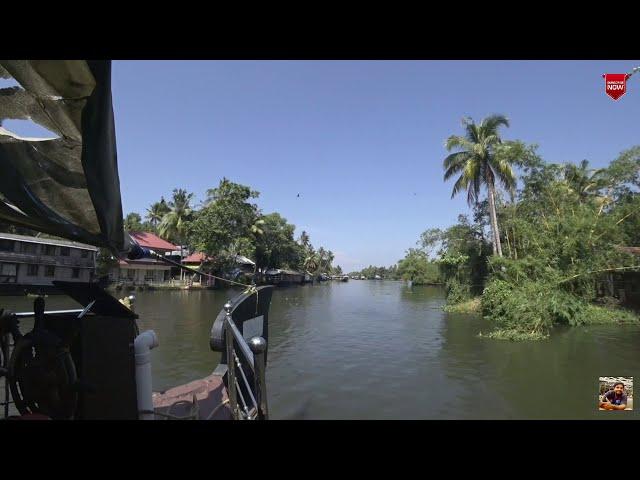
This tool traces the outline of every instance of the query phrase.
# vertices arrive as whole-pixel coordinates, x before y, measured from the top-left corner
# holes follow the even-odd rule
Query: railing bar
[[[2,404],[4,408],[4,418],[8,418],[9,414],[9,404],[14,402],[9,400],[9,392],[8,367],[7,369],[7,373],[4,377],[4,401]],[[11,351],[9,337],[5,334],[0,337],[0,348],[2,349],[3,361],[8,363]]]
[[[251,368],[255,373],[255,368],[253,360],[253,355],[248,345],[236,326],[232,319],[230,321],[231,330],[236,341],[240,347],[244,356],[247,360]]]
[[[45,311],[44,314],[59,314],[80,313],[84,310],[82,309],[75,309],[71,310],[63,310],[49,311]],[[36,314],[33,312],[20,312],[12,314],[14,315],[21,318],[34,316]]]
[[[248,417],[248,408],[241,391],[239,384],[236,378],[235,383],[235,385],[238,393],[241,399],[243,406],[244,411],[246,416]]]
[[[243,371],[242,366],[239,359],[235,353],[234,351],[235,362],[236,361],[238,368],[239,369],[245,385],[248,391],[254,406],[257,408],[258,404],[249,385],[248,381]]]
[[[233,334],[229,335],[230,329],[230,317],[229,314],[225,320],[225,332],[227,355],[227,363],[228,367],[227,371],[228,385],[228,395],[233,416],[236,420],[239,415],[237,399],[237,394],[235,386],[235,368],[233,354]]]

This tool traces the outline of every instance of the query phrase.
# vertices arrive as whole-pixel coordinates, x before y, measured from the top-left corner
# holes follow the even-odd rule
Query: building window
[[[21,244],[21,251],[22,253],[35,254],[37,253],[37,249],[38,245],[34,243],[29,242],[25,242]]]
[[[17,271],[17,264],[13,263],[0,263],[0,274],[2,275],[15,276]]]
[[[14,251],[14,246],[15,242],[12,240],[4,239],[0,239],[0,251],[10,251],[10,252]]]
[[[80,269],[78,268],[73,268],[72,271],[72,278],[79,278],[80,274]]]
[[[44,255],[53,256],[55,255],[56,246],[54,245],[45,245],[44,248]]]
[[[55,266],[51,265],[46,265],[45,268],[44,276],[47,277],[54,277],[55,275]]]
[[[60,254],[63,256],[70,256],[70,248],[68,247],[61,247]]]
[[[38,274],[38,265],[28,264],[27,267],[27,276],[37,276]]]
[[[87,258],[88,256],[89,251],[85,250],[81,250],[81,258]]]

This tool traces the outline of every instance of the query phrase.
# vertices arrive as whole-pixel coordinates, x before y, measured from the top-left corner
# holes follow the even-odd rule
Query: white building
[[[171,276],[171,266],[167,264],[152,258],[147,258],[136,260],[118,260],[118,266],[109,270],[109,279],[116,282],[134,285],[143,285],[151,283],[161,283],[170,280]],[[140,246],[150,249],[161,255],[165,255],[179,248],[150,232],[128,232],[132,239],[136,241]]]
[[[20,287],[52,287],[52,280],[59,280],[89,282],[94,279],[96,264],[96,253],[98,249],[93,246],[70,241],[20,235],[0,233],[0,290],[7,291],[20,291]]]

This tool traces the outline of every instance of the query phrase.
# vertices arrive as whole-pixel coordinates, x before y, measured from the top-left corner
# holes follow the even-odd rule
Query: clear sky
[[[503,137],[538,144],[544,160],[558,162],[587,160],[599,167],[614,159],[620,151],[640,143],[640,73],[628,80],[627,94],[615,102],[605,95],[602,73],[624,73],[640,65],[638,60],[622,61],[140,61],[114,61],[112,81],[122,199],[125,214],[134,211],[144,214],[146,207],[179,186],[195,193],[199,201],[224,176],[260,191],[258,203],[265,213],[277,211],[300,230],[309,232],[312,243],[332,250],[343,270],[349,271],[373,264],[388,266],[398,261],[426,228],[451,226],[458,214],[468,212],[464,196],[450,200],[452,181],[444,184],[442,162],[447,153],[443,145],[449,134],[462,134],[461,117],[470,116],[477,120],[491,113],[503,113],[511,120],[511,127],[503,130]]]

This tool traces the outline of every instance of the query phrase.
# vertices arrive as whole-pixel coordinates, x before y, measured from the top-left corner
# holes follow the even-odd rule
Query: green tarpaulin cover
[[[115,131],[111,93],[111,61],[0,60],[0,78],[13,78],[20,85],[0,89],[0,220],[46,233],[81,242],[109,248],[115,252],[123,252],[127,247],[122,222],[122,211],[117,161]],[[57,138],[39,139],[19,137],[1,125],[5,119],[30,120],[57,134]]]

